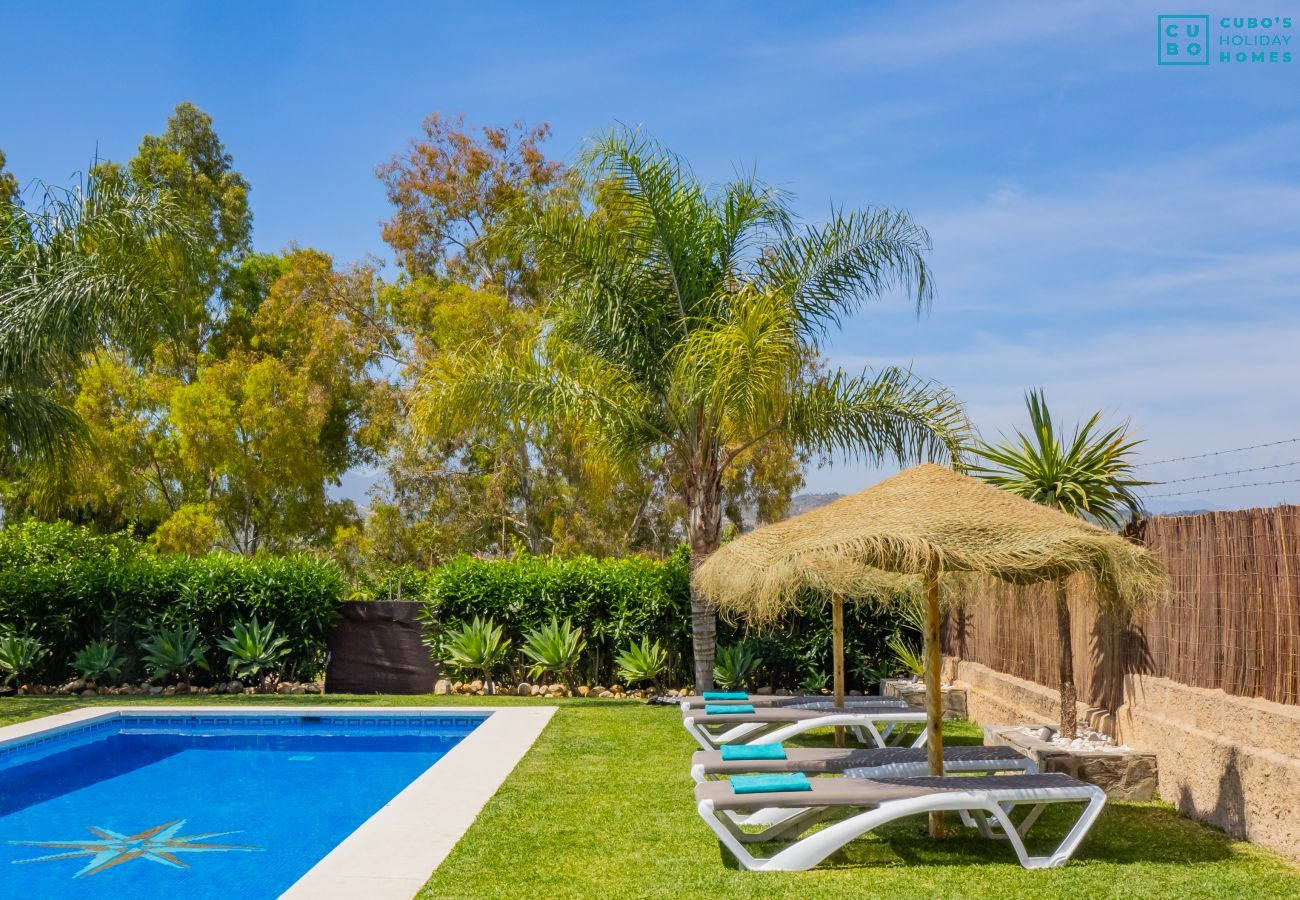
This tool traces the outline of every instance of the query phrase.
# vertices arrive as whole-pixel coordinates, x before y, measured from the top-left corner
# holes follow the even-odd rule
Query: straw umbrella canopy
[[[909,469],[866,490],[742,536],[715,552],[694,574],[694,585],[725,614],[739,615],[756,622],[770,621],[794,606],[810,590],[832,598],[837,630],[836,703],[843,704],[842,601],[879,591],[883,573],[920,578],[926,606],[925,645],[930,773],[942,774],[939,581],[947,573],[982,573],[1017,583],[1031,583],[1082,573],[1095,580],[1101,600],[1122,609],[1145,602],[1165,590],[1163,568],[1151,553],[1116,534],[1046,506],[1036,504],[939,465],[927,464]]]

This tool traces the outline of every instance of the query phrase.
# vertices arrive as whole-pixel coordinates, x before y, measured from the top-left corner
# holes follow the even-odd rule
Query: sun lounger
[[[747,704],[759,708],[796,707],[814,704],[833,704],[832,698],[827,695],[754,695],[738,693],[732,696],[718,697],[697,695],[679,698],[681,707],[685,709],[703,709],[705,705],[728,704]],[[907,702],[900,698],[871,695],[845,697],[845,705],[849,707],[863,705],[907,706]]]
[[[1060,867],[1072,856],[1102,810],[1106,794],[1098,787],[1058,774],[929,777],[897,779],[823,778],[806,779],[806,789],[737,793],[743,775],[729,781],[706,781],[696,785],[695,796],[700,816],[745,869],[760,871],[795,871],[811,868],[846,844],[880,826],[902,819],[935,811],[957,811],[986,838],[1008,839],[1025,869]],[[1047,804],[1084,803],[1084,811],[1057,848],[1047,856],[1029,856],[1022,840]],[[748,814],[751,821],[767,811],[778,812],[774,822],[758,831],[744,831],[732,816]],[[755,857],[746,846],[777,841],[794,841],[768,858]],[[847,812],[848,816],[800,838],[814,825]],[[1011,811],[1020,805],[1031,808],[1018,824],[1012,819]]]
[[[924,711],[907,706],[877,707],[813,709],[740,707],[744,711],[729,712],[723,707],[707,707],[703,710],[683,709],[683,725],[705,751],[732,743],[776,743],[811,730],[834,726],[850,728],[861,743],[877,747],[900,746],[906,741],[910,727],[919,726],[919,732],[909,746],[924,746],[926,715]]]
[[[694,752],[691,762],[691,774],[696,783],[740,774],[801,772],[808,774],[849,774],[859,778],[924,776],[928,774],[928,751],[924,748],[812,748],[784,747],[784,758],[760,759],[725,759],[723,750],[702,750]],[[1038,769],[1034,761],[1008,746],[949,746],[944,748],[945,774],[968,773],[989,774],[1003,772],[1035,773]]]

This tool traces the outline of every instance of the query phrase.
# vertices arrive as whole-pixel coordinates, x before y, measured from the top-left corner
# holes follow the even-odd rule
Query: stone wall
[[[1154,751],[1158,758],[1159,796],[1186,814],[1217,826],[1232,834],[1300,860],[1300,708],[1264,700],[1232,696],[1219,690],[1191,687],[1158,677],[1133,675],[1125,678],[1122,701],[1111,723],[1116,737],[1136,749]],[[1057,721],[1057,693],[1052,689],[963,660],[957,662],[957,682],[966,688],[969,716],[982,725],[1029,724]]]

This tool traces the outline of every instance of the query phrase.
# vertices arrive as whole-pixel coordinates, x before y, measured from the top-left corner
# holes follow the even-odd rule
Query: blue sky
[[[343,262],[385,252],[377,226],[388,210],[373,168],[403,147],[427,112],[464,112],[473,123],[550,122],[552,155],[569,159],[587,135],[616,121],[641,125],[691,160],[701,176],[721,181],[742,165],[796,193],[802,214],[816,220],[834,204],[905,206],[933,235],[937,294],[932,312],[918,320],[902,297],[890,298],[850,320],[830,348],[833,362],[847,368],[901,362],[956,389],[987,436],[1021,421],[1023,389],[1041,384],[1057,412],[1072,418],[1099,408],[1138,425],[1148,461],[1300,437],[1300,47],[1292,63],[1157,67],[1156,14],[1292,15],[1294,28],[1273,33],[1300,37],[1300,1],[1198,3],[1173,9],[1162,3],[546,3],[5,3],[6,51],[0,61],[0,144],[19,179],[67,180],[94,155],[123,159],[184,99],[207,111],[252,188],[256,246],[271,251],[294,241],[328,250]],[[1152,477],[1181,478],[1300,460],[1300,442],[1148,469]],[[1299,483],[1156,500],[1152,508],[1227,507],[1300,500]],[[843,462],[808,472],[809,490],[853,490],[876,480],[878,472]],[[1178,484],[1151,494],[1300,476],[1299,466]]]

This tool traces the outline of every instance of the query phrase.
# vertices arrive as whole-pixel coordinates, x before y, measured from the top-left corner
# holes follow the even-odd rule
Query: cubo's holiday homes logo
[[[1273,16],[1225,16],[1213,18],[1209,15],[1158,15],[1158,64],[1173,66],[1208,66],[1213,61],[1220,64],[1289,64],[1293,61],[1292,40],[1292,18]]]

